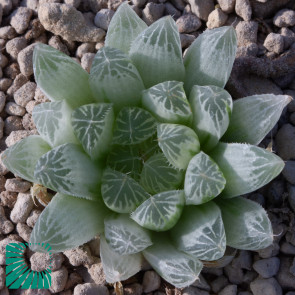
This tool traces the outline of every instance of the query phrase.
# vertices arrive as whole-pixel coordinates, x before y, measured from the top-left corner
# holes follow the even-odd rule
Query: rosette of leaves
[[[236,53],[236,35],[233,27],[223,27],[206,31],[195,40],[183,57],[178,30],[171,16],[162,18],[148,27],[126,3],[121,5],[111,21],[104,47],[97,52],[89,75],[73,59],[47,45],[40,44],[35,47],[33,58],[35,79],[41,89],[51,101],[37,105],[33,112],[33,119],[40,135],[29,136],[6,150],[3,156],[3,163],[16,175],[57,192],[40,216],[31,234],[32,250],[43,251],[36,243],[49,243],[53,253],[76,247],[100,234],[100,253],[107,282],[113,283],[124,280],[139,272],[143,256],[163,278],[177,287],[188,286],[197,279],[204,261],[214,261],[222,258],[227,246],[239,249],[256,250],[269,246],[273,240],[271,224],[264,209],[260,205],[241,196],[265,185],[280,173],[284,165],[283,161],[273,153],[257,146],[277,122],[283,109],[290,100],[288,96],[267,94],[248,97],[233,101],[230,95],[224,88],[230,74]]]

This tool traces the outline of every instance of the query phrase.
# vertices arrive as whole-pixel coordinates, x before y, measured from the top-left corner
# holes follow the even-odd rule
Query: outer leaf
[[[192,115],[191,109],[187,99],[184,91],[182,82],[174,81],[167,81],[154,86],[143,92],[142,101],[143,106],[153,114],[160,122],[169,123],[181,123],[185,124],[191,121]]]
[[[273,240],[273,235],[271,223],[264,209],[259,204],[241,197],[227,200],[219,199],[216,202],[221,209],[227,240],[227,245],[238,249],[251,250],[257,250],[265,248],[272,244]]]
[[[149,198],[149,194],[133,179],[127,175],[111,169],[107,168],[104,172],[102,179],[101,192],[104,201],[107,206],[112,210],[119,213],[129,213],[136,209],[136,207]]]
[[[226,181],[223,175],[218,166],[209,156],[202,152],[200,152],[192,158],[190,162],[186,171],[184,188],[186,199],[186,204],[192,204],[196,205],[208,202],[209,201],[219,195],[224,188]]]
[[[161,153],[151,156],[145,163],[141,175],[140,181],[141,185],[145,188],[145,190],[152,194],[157,194],[155,193],[171,190],[177,189],[183,181],[183,172],[175,169],[170,166],[165,156]]]
[[[186,73],[185,80],[185,90],[188,95],[194,85],[215,85],[223,88],[225,85],[230,75],[235,57],[237,46],[237,40],[235,30],[232,26],[226,26],[211,30],[207,30],[197,38],[189,48],[185,56],[184,61]]]
[[[229,198],[248,193],[254,191],[268,183],[280,173],[284,166],[284,162],[276,155],[264,149],[258,147],[245,144],[230,144],[220,143],[210,154],[222,171],[226,179],[226,185],[222,195],[224,197]]]
[[[141,92],[144,88],[144,86],[140,76],[136,68],[126,54],[117,49],[108,47],[105,47],[98,51],[93,61],[90,74],[90,79],[89,81],[91,89],[96,100],[101,101],[113,102],[115,109],[118,110],[124,106],[138,105],[140,102]]]
[[[149,138],[156,132],[156,128],[157,124],[156,121],[150,113],[141,108],[135,107],[124,107],[119,113],[116,119],[116,125],[113,138],[113,143],[123,145],[137,144],[142,142]]]
[[[174,80],[179,81],[183,81],[184,79],[185,71],[183,63],[180,39],[177,27],[172,17],[168,16],[158,20],[140,34],[133,42],[131,46],[130,53],[131,60],[132,60],[139,72],[143,80],[145,86],[148,88],[161,82]]]
[[[183,191],[166,191],[168,192],[163,192],[156,195],[152,196],[144,202],[131,214],[131,218],[135,221],[140,225],[148,229],[159,231],[164,231],[168,230],[174,226],[177,222],[181,214],[184,204],[184,195]]]
[[[193,115],[193,127],[198,135],[203,150],[210,150],[217,144],[219,140],[226,131],[229,124],[233,103],[230,94],[222,88],[215,86],[194,86],[189,97]]]
[[[190,160],[194,155],[200,151],[200,145],[198,137],[194,131],[190,128],[182,125],[174,124],[159,124],[157,128],[158,142],[160,147],[170,164],[179,169],[186,169]]]
[[[182,217],[173,229],[171,234],[177,248],[202,260],[212,261],[221,258],[224,254],[226,246],[226,237],[220,210],[217,205],[211,202],[197,206],[185,206]]]
[[[96,202],[60,194],[56,194],[39,217],[33,229],[30,240],[31,245],[30,248],[34,251],[44,252],[44,248],[37,243],[45,244],[49,242],[52,252],[60,252],[77,247],[78,246],[87,242],[95,236],[103,232],[104,228],[104,219],[109,210],[100,202]],[[78,219],[81,222],[77,222]]]
[[[127,279],[135,274],[140,271],[141,267],[141,262],[142,258],[140,253],[133,254],[129,255],[125,255],[123,256],[111,250],[103,236],[100,236],[100,254],[103,268],[107,283],[113,283],[122,281]]]
[[[49,145],[39,136],[35,135],[32,135],[23,139],[12,146],[5,150],[1,157],[3,164],[12,172],[16,175],[24,179],[32,182],[36,182],[34,175],[34,170],[37,162],[42,155],[46,153],[51,149]]]
[[[101,171],[82,151],[79,146],[72,144],[65,144],[51,150],[40,158],[36,166],[34,176],[39,183],[55,191],[66,194],[70,194],[78,197],[95,200],[100,196],[99,187],[101,175]]]
[[[68,105],[65,101],[57,101],[55,102],[49,102],[40,104],[35,106],[33,110],[32,116],[37,129],[42,138],[48,142],[52,147],[56,147],[65,143],[78,143],[73,131],[71,123],[71,115],[73,110]]]
[[[84,104],[90,103],[94,101],[89,87],[88,80],[89,75],[80,65],[71,58],[63,53],[45,44],[37,44],[34,49],[33,58],[34,71],[35,79],[38,85],[48,98],[53,101],[60,100],[65,100],[71,107],[75,108]]]
[[[107,33],[105,42],[105,46],[107,46],[119,49],[127,54],[128,54],[132,42],[143,30],[147,28],[147,26],[127,3],[123,2],[119,7],[112,19],[109,25]]]
[[[77,137],[81,143],[84,149],[90,156],[94,160],[105,156],[109,149],[111,143],[112,137],[112,132],[114,120],[114,115],[113,108],[111,104],[106,104],[103,103],[99,104],[95,104],[85,105],[76,109],[72,115],[72,123],[75,133]]]
[[[105,237],[108,243],[110,248],[117,253],[121,255],[134,254],[140,252],[152,244],[149,232],[130,219],[129,217],[124,214],[120,214],[119,216],[107,218],[105,221]]]
[[[245,142],[255,145],[259,144],[262,140],[274,126],[279,119],[284,108],[291,100],[291,96],[283,95],[264,94],[262,95],[255,95],[234,101],[233,106],[233,112],[229,126],[227,131],[221,140],[227,141],[231,141],[244,143]]]
[[[108,166],[109,166],[113,169],[129,175],[133,178],[137,180],[139,180],[141,171],[142,169],[142,159],[141,157],[139,148],[135,146],[114,146],[114,147],[110,152],[107,161]]]
[[[143,251],[143,254],[145,258],[151,265],[164,279],[178,288],[181,288],[189,286],[197,280],[200,273],[203,265],[198,259],[177,250],[167,241],[160,238],[162,237],[157,237],[157,243]]]

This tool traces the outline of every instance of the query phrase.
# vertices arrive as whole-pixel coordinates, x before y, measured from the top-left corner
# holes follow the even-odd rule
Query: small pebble
[[[22,74],[19,74],[14,80],[11,86],[7,91],[7,94],[13,96],[16,91],[26,83],[28,82],[28,78]]]
[[[0,290],[4,290],[3,289],[5,286],[5,282],[6,276],[5,272],[4,267],[0,267]]]
[[[291,245],[290,243],[284,242],[283,242],[280,247],[280,250],[283,254],[295,256],[295,246]]]
[[[149,2],[143,10],[142,13],[142,20],[148,25],[150,25],[162,17],[164,13],[165,7],[165,5],[161,3],[160,4]]]
[[[295,183],[295,161],[286,161],[285,164],[284,168],[282,172],[283,176],[285,177],[288,182],[294,185]]]
[[[254,270],[263,278],[270,278],[276,275],[279,269],[280,263],[280,259],[277,257],[271,257],[271,258],[259,260],[254,263],[253,266]]]
[[[33,228],[37,221],[41,213],[41,211],[36,209],[35,209],[31,211],[26,221],[27,225],[32,228]]]
[[[8,64],[8,60],[6,56],[2,53],[0,53],[0,67],[3,68]]]
[[[277,150],[279,156],[284,160],[286,160],[295,159],[295,127],[290,124],[284,124],[278,131],[275,138],[276,142]]]
[[[0,139],[2,139],[4,134],[4,125],[5,125],[3,120],[0,116]]]
[[[159,289],[161,283],[161,279],[159,275],[154,271],[147,271],[144,273],[142,285],[143,287],[143,291],[146,293],[148,293],[156,290]]]
[[[100,286],[93,283],[86,283],[84,284],[78,284],[74,289],[73,295],[109,295],[109,292],[106,286]]]
[[[224,268],[224,271],[229,280],[232,284],[241,284],[243,281],[244,274],[242,269],[237,267],[237,268],[232,266],[231,263]]]
[[[189,3],[191,7],[191,11],[198,17],[202,20],[207,21],[208,21],[208,17],[210,13],[214,10],[214,1],[212,0],[205,0],[207,1],[201,0],[188,0]]]
[[[219,292],[218,295],[236,295],[237,293],[237,285],[228,285]]]
[[[11,209],[13,209],[14,206],[16,202],[18,194],[13,192],[3,191],[0,194],[1,203],[2,205],[7,207]]]
[[[4,92],[2,91],[6,92],[8,90],[12,83],[12,80],[8,78],[4,78],[0,79],[0,92]]]
[[[66,54],[67,55],[69,55],[69,52],[67,46],[62,42],[60,37],[58,36],[53,36],[49,39],[48,44],[49,45],[54,48]]]
[[[88,53],[94,53],[95,51],[95,43],[83,43],[79,46],[78,47],[76,51],[76,55],[75,53],[76,57],[77,57],[81,59],[83,55],[83,54]]]
[[[9,178],[11,179],[7,179],[5,186],[6,190],[8,191],[15,192],[24,193],[29,190],[29,189],[31,185],[28,181],[22,180],[18,178]]]
[[[11,222],[11,221],[6,218],[4,209],[1,205],[0,207],[0,234],[6,234],[6,235],[13,231],[14,227],[14,226]],[[0,290],[1,288],[1,282],[0,284]],[[1,273],[0,271],[0,275],[1,277]]]
[[[52,272],[51,275],[51,285],[49,289],[52,293],[57,293],[63,291],[65,287],[67,281],[68,275],[68,271],[64,266],[58,270]]]
[[[29,242],[30,238],[30,237],[32,230],[27,224],[23,223],[18,223],[16,227],[16,232],[17,230],[18,234],[24,241]]]
[[[50,101],[45,95],[39,87],[36,87],[35,95],[34,98],[37,102],[41,103],[45,102],[49,102]]]
[[[73,249],[67,250],[64,253],[64,255],[68,258],[71,265],[76,266],[84,265],[85,266],[89,266],[93,264],[94,262],[95,261],[93,256],[91,256],[91,252],[88,246],[86,245]]]
[[[5,119],[5,121],[4,130],[5,134],[9,135],[12,131],[23,130],[24,128],[22,124],[22,118],[17,116],[10,116]]]
[[[81,0],[64,0],[64,3],[68,5],[70,5],[76,8],[78,8],[81,2]]]
[[[28,82],[25,84],[17,90],[14,94],[14,99],[17,104],[23,107],[26,107],[27,103],[34,99],[35,92],[36,88],[36,84],[32,82]]]
[[[3,26],[5,27],[0,27],[0,38],[3,39],[7,40],[15,38],[17,35],[16,31],[15,30],[12,26]]]
[[[18,57],[18,61],[21,73],[25,76],[28,77],[32,75],[33,73],[33,61],[32,61],[34,46],[35,48],[36,43],[35,43],[28,46],[19,52]]]
[[[82,57],[81,61],[81,65],[83,69],[85,69],[89,74],[90,72],[90,71],[94,57],[95,57],[95,53],[85,53]]]
[[[91,266],[88,270],[89,273],[93,281],[98,285],[104,285],[106,280],[105,277],[103,270],[102,264],[103,263],[99,262],[91,265]]]
[[[10,215],[10,219],[15,223],[25,223],[30,213],[34,206],[34,204],[30,193],[19,193],[14,207],[12,210]]]
[[[219,8],[218,8],[214,10],[209,14],[207,23],[206,24],[209,29],[217,28],[223,26],[226,22],[228,18],[228,15],[225,13]]]
[[[133,283],[135,284],[128,285],[125,287],[124,288],[124,294],[127,295],[142,295],[143,293],[143,289],[142,285],[141,285],[137,283]]]
[[[202,24],[200,19],[196,16],[193,14],[186,14],[177,19],[176,24],[180,33],[190,33],[196,31],[200,28]]]
[[[8,115],[23,116],[25,113],[25,108],[24,108],[20,106],[15,103],[11,102],[8,102],[5,107],[5,110]]]
[[[278,11],[274,17],[273,20],[274,25],[275,25],[278,27],[291,27],[295,25],[295,11],[290,9],[283,9],[279,11]]]
[[[264,42],[264,46],[268,51],[273,52],[279,54],[283,52],[284,48],[284,39],[282,35],[274,33],[269,33],[271,34],[268,34]]]
[[[236,30],[238,42],[238,46],[246,46],[250,44],[256,44],[257,42],[258,23],[255,21],[245,22],[247,21],[240,21],[236,27]]]
[[[78,273],[74,272],[72,273],[70,273],[70,276],[69,274],[67,282],[65,288],[66,289],[70,289],[78,284],[81,284],[83,281],[83,279]]]
[[[294,213],[295,211],[295,186],[293,185],[288,185],[288,201],[292,210],[293,210]]]
[[[6,43],[6,50],[9,55],[14,59],[17,59],[18,53],[27,46],[27,42],[25,38],[23,37],[16,37],[18,38],[14,38]]]
[[[252,10],[251,5],[249,0],[236,0],[235,9],[236,13],[245,21],[250,21],[251,19],[252,14]]]
[[[264,294],[271,295],[282,295],[282,289],[281,287],[275,278],[263,279],[259,279],[261,278],[257,279],[250,284],[250,288],[253,293],[253,295],[260,295]]]
[[[15,29],[18,34],[22,34],[25,32],[29,25],[30,20],[33,14],[33,12],[31,9],[24,7],[18,7],[12,14],[11,20],[10,22],[11,26]]]
[[[50,261],[50,257],[48,253],[44,253],[36,252],[30,257],[31,269],[38,272],[45,270],[51,266],[52,271],[55,271],[61,268],[62,264],[64,260],[64,257],[62,253],[53,253],[51,256],[51,263]]]
[[[284,43],[284,50],[288,49],[295,41],[295,33],[291,30],[285,27],[281,28],[279,32],[282,37],[283,35]]]
[[[291,257],[285,257],[284,256],[280,258],[281,262],[280,264],[280,268],[276,277],[280,285],[283,289],[295,290],[295,281],[294,277],[290,272],[290,267],[291,267],[293,262],[293,258]]]
[[[108,27],[113,16],[115,12],[113,10],[107,9],[103,9],[99,11],[98,11],[95,17],[94,22],[97,27],[102,29],[106,31],[107,31]]]
[[[216,278],[216,279],[210,282],[209,282],[211,286],[212,290],[214,293],[218,293],[221,290],[226,286],[227,286],[229,282],[228,281],[227,277],[223,275]]]
[[[0,1],[3,11],[3,15],[5,16],[9,14],[12,9],[12,0],[2,0]]]
[[[20,73],[20,69],[18,63],[15,62],[10,64],[6,67],[5,67],[4,71],[4,75],[9,78],[11,79],[15,79],[18,74]]]
[[[172,18],[176,21],[181,15],[181,12],[174,7],[171,3],[167,2],[165,4],[165,15],[169,15],[173,17]]]
[[[235,6],[236,0],[217,0],[218,4],[219,3],[221,10],[228,14],[233,12],[235,8]]]
[[[194,35],[188,34],[180,34],[181,47],[183,48],[187,48],[193,43],[196,38]]]

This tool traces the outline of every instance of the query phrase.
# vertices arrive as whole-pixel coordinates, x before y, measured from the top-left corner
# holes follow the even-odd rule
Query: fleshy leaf
[[[33,110],[32,116],[37,129],[42,138],[48,142],[52,147],[56,147],[65,143],[78,143],[77,138],[75,137],[71,123],[71,115],[73,110],[68,105],[65,101],[57,101],[55,102],[46,102],[35,106]]]
[[[129,213],[136,209],[142,202],[149,198],[149,194],[133,179],[127,175],[117,171],[107,168],[103,173],[101,189],[101,193],[104,201],[107,207],[116,212],[121,213]]]
[[[221,208],[222,216],[226,233],[227,245],[238,249],[249,250],[257,250],[265,248],[271,245],[273,241],[273,235],[271,223],[264,209],[256,202],[240,197],[236,197],[238,198],[224,200],[219,198],[217,201],[218,206]]]
[[[235,57],[237,48],[237,40],[235,30],[232,26],[225,26],[211,30],[207,30],[198,37],[189,48],[184,58],[185,70],[186,70],[185,83],[185,90],[188,95],[194,85],[215,85],[223,88],[227,82],[231,72]]]
[[[226,248],[226,237],[220,210],[217,205],[211,202],[197,206],[186,206],[184,210],[181,218],[175,227],[171,230],[171,235],[178,250],[183,251],[196,257],[199,259],[210,261],[219,259],[223,256]]]
[[[129,53],[130,47],[132,42],[141,32],[147,28],[147,26],[128,4],[128,3],[123,2],[119,7],[112,19],[109,25],[107,33],[105,42],[105,46],[119,49],[127,54]]]
[[[117,253],[121,255],[134,254],[140,252],[152,244],[150,233],[145,229],[141,227],[133,221],[125,214],[121,214],[114,217],[110,217],[105,220],[105,237],[108,244],[111,249]]]
[[[264,149],[254,146],[246,144],[233,144],[219,143],[215,149],[210,154],[210,155],[218,165],[225,177],[226,181],[226,185],[221,195],[224,197],[229,198],[248,193],[254,191],[268,183],[280,173],[284,166],[284,162],[276,155]]]
[[[89,74],[75,61],[72,58],[48,45],[42,44],[37,44],[34,49],[33,57],[34,73],[35,79],[37,84],[49,99],[53,101],[61,100],[65,100],[71,107],[75,108],[81,105],[94,102],[94,100],[88,82]]]
[[[127,255],[121,255],[111,250],[104,237],[102,235],[100,238],[100,255],[105,276],[108,283],[112,283],[119,282],[125,280],[134,275],[141,270],[141,265],[142,257],[140,253],[133,254]]]
[[[170,164],[179,169],[186,169],[191,158],[200,151],[200,145],[198,137],[194,131],[190,128],[182,125],[174,124],[163,123],[158,125],[157,130],[158,142],[160,147]]]
[[[190,162],[186,171],[185,178],[184,188],[186,199],[186,204],[191,204],[198,205],[209,201],[219,195],[224,188],[226,181],[223,175],[218,166],[209,156],[202,152],[200,152],[192,158]]]
[[[154,194],[165,191],[177,189],[183,181],[183,172],[175,169],[169,164],[166,158],[161,152],[150,157],[144,164],[141,176],[140,182],[147,192]]]
[[[3,164],[12,172],[16,175],[22,178],[31,182],[36,182],[34,174],[35,167],[40,157],[44,154],[50,151],[51,147],[39,136],[35,135],[32,135],[23,139],[12,146],[5,150],[1,157]]]
[[[73,112],[72,117],[72,123],[75,133],[77,137],[81,143],[84,149],[93,160],[97,159],[102,157],[106,155],[109,150],[112,139],[112,132],[114,121],[114,115],[113,108],[111,104],[99,103],[101,104],[91,104],[82,106],[78,108]]]
[[[291,96],[283,95],[264,94],[262,95],[255,95],[236,100],[234,102],[232,115],[229,126],[222,140],[228,142],[234,142],[249,143],[255,145],[259,144],[262,140],[274,126],[279,119],[284,108],[291,100]]]
[[[116,119],[116,125],[114,131],[113,139],[113,143],[123,145],[138,144],[144,141],[153,135],[156,131],[157,122],[151,114],[147,111],[141,108],[135,107],[124,107],[119,113]]]
[[[82,150],[78,145],[70,144],[65,144],[51,150],[40,158],[36,166],[34,176],[39,183],[53,190],[58,192],[92,200],[96,200],[100,195],[99,187],[101,175],[101,171]]]
[[[205,151],[212,149],[218,142],[227,129],[229,124],[233,103],[230,94],[222,88],[215,86],[194,86],[190,94],[189,98],[193,114],[193,127],[198,135],[202,149],[207,150]]]
[[[157,272],[160,276],[173,285],[178,288],[183,288],[189,286],[197,280],[203,266],[201,262],[196,258],[177,250],[169,241],[165,241],[162,237],[158,237],[155,239],[156,243],[142,252],[145,258],[149,263]]]
[[[184,204],[184,194],[182,190],[178,191],[174,190],[175,191],[170,191],[162,192],[151,197],[144,202],[131,214],[131,218],[135,221],[140,225],[148,229],[156,231],[164,231],[168,230],[174,226],[177,222],[181,214]]]
[[[132,60],[139,72],[143,80],[145,86],[148,88],[159,83],[166,81],[183,81],[184,79],[185,71],[183,63],[180,39],[177,27],[171,16],[167,16],[158,20],[140,34],[133,42],[131,46],[130,53],[131,60]]]
[[[108,212],[108,209],[100,202],[87,200],[60,194],[56,194],[41,214],[36,223],[33,229],[30,240],[31,245],[30,248],[34,251],[44,252],[44,248],[37,243],[45,244],[49,243],[51,247],[51,252],[60,252],[74,248],[89,241],[95,236],[103,232],[104,230],[104,219]]]
[[[185,124],[189,123],[192,117],[192,112],[184,91],[182,82],[174,81],[167,81],[156,85],[152,87],[147,90],[143,91],[142,102],[143,106],[155,116],[160,122],[167,123],[181,123]]]
[[[127,174],[136,180],[140,180],[140,175],[142,168],[142,159],[140,155],[140,151],[138,147],[134,146],[114,146],[112,150],[110,152],[107,161],[108,166],[109,166],[113,169],[121,172]]]
[[[113,103],[115,108],[117,111],[124,106],[134,106],[139,105],[141,97],[141,93],[144,88],[140,75],[128,56],[124,53],[117,49],[108,47],[104,47],[97,52],[92,64],[89,81],[92,92],[96,100],[101,101],[109,102]]]

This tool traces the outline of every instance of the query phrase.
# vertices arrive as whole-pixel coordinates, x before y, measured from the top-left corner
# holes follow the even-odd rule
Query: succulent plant
[[[3,156],[3,163],[17,176],[57,192],[40,216],[31,234],[31,248],[36,251],[43,251],[39,243],[50,243],[52,253],[80,246],[100,234],[100,253],[107,282],[113,283],[127,279],[141,269],[142,257],[166,280],[177,287],[188,286],[197,279],[204,262],[223,258],[227,246],[239,249],[256,250],[269,246],[273,240],[272,227],[265,211],[260,205],[241,196],[265,185],[281,172],[284,162],[273,153],[257,146],[277,122],[283,109],[291,99],[287,96],[267,94],[248,97],[233,101],[230,94],[224,88],[230,74],[236,54],[236,31],[230,26],[205,31],[193,42],[183,58],[179,34],[174,21],[170,16],[162,18],[148,27],[126,3],[121,5],[111,21],[104,47],[97,52],[89,74],[73,59],[47,45],[39,44],[35,47],[33,58],[35,79],[41,89],[51,101],[37,105],[33,112],[33,119],[40,135],[29,136],[6,150]]]

